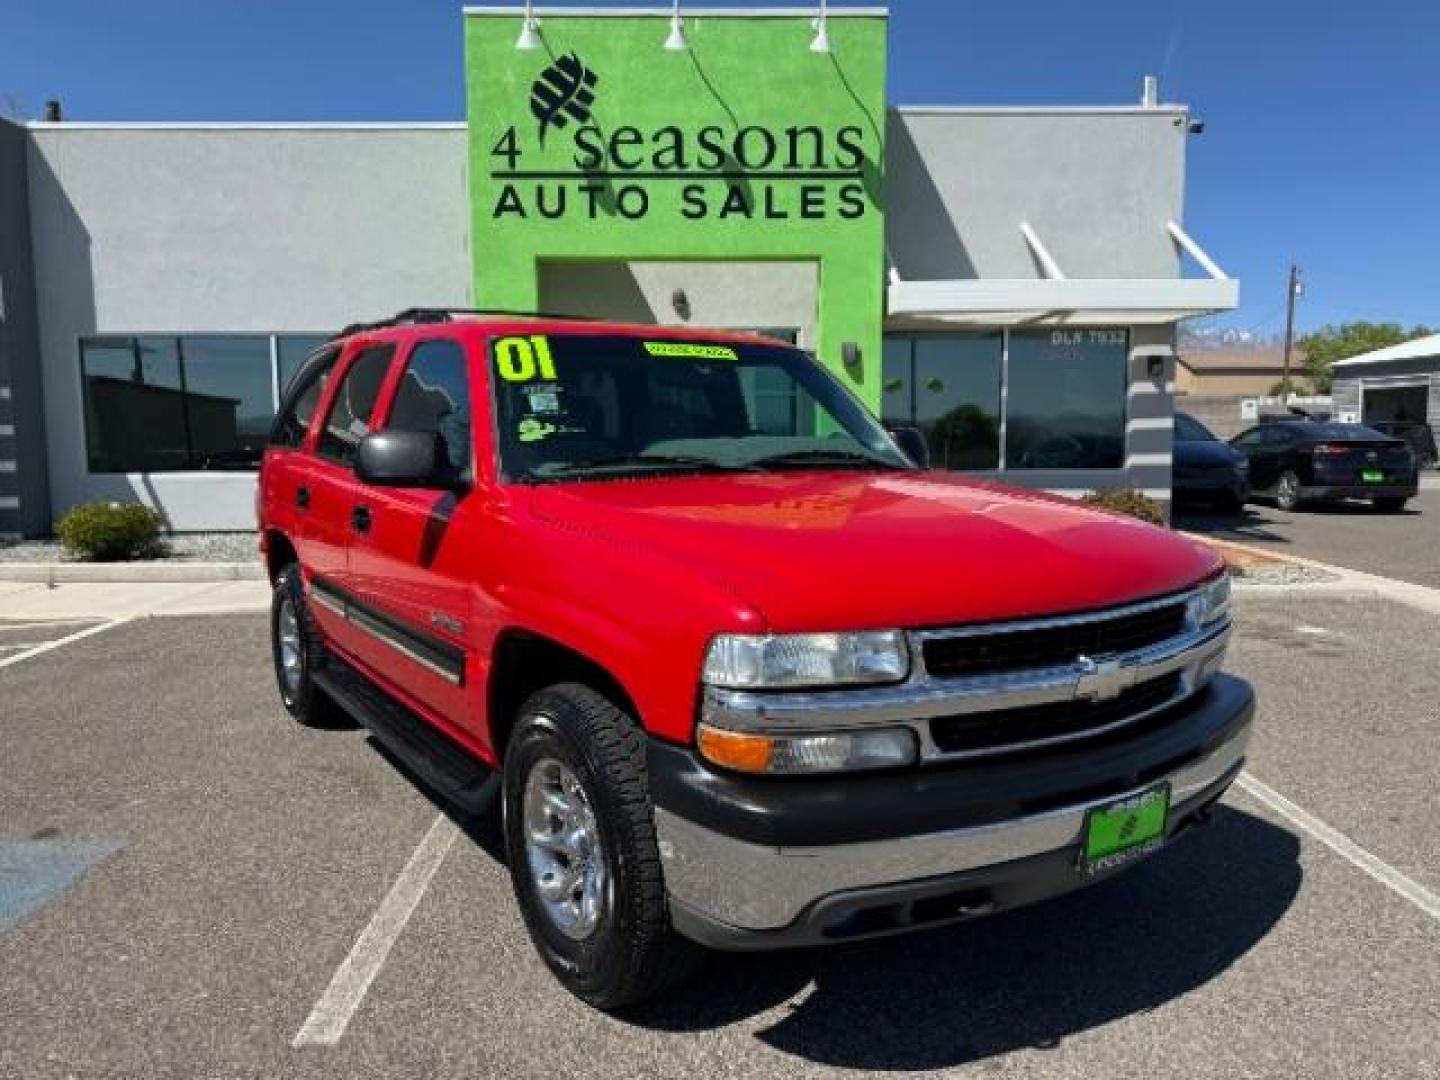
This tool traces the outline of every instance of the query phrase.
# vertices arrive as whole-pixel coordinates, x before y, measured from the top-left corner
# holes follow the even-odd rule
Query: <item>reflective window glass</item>
[[[1124,465],[1125,418],[1127,391],[1128,332],[1122,329],[1057,329],[1013,331],[1010,336],[1006,466],[1011,469],[1118,469]]]
[[[350,364],[337,391],[318,444],[319,455],[350,465],[360,441],[369,433],[369,422],[395,350],[390,344],[367,349],[359,353]]]
[[[258,335],[227,335],[219,336],[187,336],[178,338],[191,468],[216,471],[257,470],[274,416],[269,336]]]
[[[469,469],[470,463],[471,433],[471,406],[464,350],[458,342],[443,340],[419,343],[413,350],[396,393],[387,425],[389,429],[434,433],[443,436],[449,463],[457,470]]]
[[[308,356],[321,347],[330,339],[330,335],[322,334],[277,334],[276,345],[279,390],[282,398],[296,372]]]

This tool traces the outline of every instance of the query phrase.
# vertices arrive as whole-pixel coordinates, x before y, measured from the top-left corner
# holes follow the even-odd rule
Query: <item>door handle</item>
[[[311,502],[311,495],[308,487],[301,485],[296,492],[294,500],[296,506],[300,509],[308,509]]]
[[[372,513],[368,506],[358,505],[352,510],[351,521],[352,528],[358,533],[368,533],[372,524]]]

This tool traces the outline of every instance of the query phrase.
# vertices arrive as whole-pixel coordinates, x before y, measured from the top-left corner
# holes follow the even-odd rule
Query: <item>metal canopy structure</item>
[[[1175,244],[1206,271],[1207,278],[1068,278],[1029,221],[1020,221],[1018,230],[1045,276],[1025,279],[965,279],[906,281],[892,267],[888,288],[888,316],[950,323],[1095,325],[1102,324],[1166,324],[1190,317],[1237,308],[1240,288],[1175,221],[1165,225]]]

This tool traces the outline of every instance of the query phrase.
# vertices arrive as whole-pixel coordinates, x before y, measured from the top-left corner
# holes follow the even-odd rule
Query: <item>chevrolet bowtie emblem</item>
[[[1082,655],[1078,660],[1079,673],[1075,687],[1075,698],[1101,702],[1117,697],[1134,682],[1134,669],[1122,666],[1118,660],[1099,662]]]

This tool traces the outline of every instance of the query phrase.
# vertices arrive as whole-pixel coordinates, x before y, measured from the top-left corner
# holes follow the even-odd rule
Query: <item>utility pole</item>
[[[1291,263],[1287,284],[1287,313],[1284,345],[1282,389],[1287,398],[1291,391],[1291,357],[1293,344],[1295,304],[1300,291],[1300,271],[1298,265]]]

